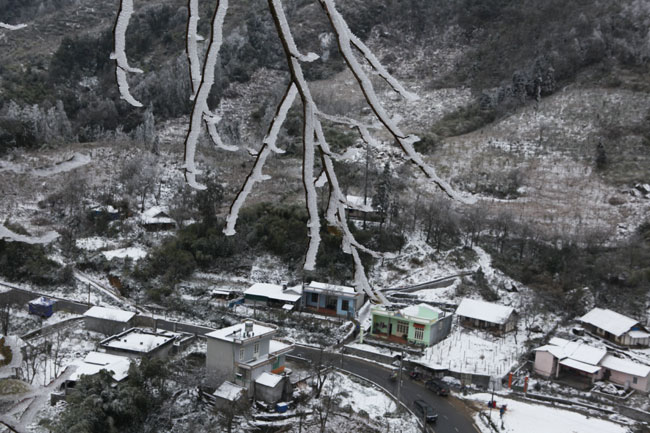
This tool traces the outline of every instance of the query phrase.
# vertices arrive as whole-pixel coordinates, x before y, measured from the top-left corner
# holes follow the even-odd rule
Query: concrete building
[[[332,315],[347,317],[354,317],[363,304],[364,300],[364,294],[358,292],[352,287],[331,284],[312,281],[310,284],[303,287],[303,306],[321,314]]]
[[[276,403],[282,400],[285,383],[288,383],[286,377],[268,372],[263,372],[255,381],[255,399],[272,404]]]
[[[452,315],[447,315],[440,309],[424,304],[410,306],[399,310],[392,310],[384,306],[377,306],[371,309],[372,321],[372,336],[382,338],[399,343],[408,343],[420,345],[431,346],[445,338],[451,331]]]
[[[207,356],[206,363],[208,371],[213,375],[217,381],[226,380],[249,389],[249,397],[253,391],[251,385],[263,372],[270,372],[277,374],[283,373],[285,366],[285,355],[293,349],[293,345],[289,345],[273,339],[277,331],[275,327],[248,320],[239,324],[211,332],[207,334]]]
[[[620,345],[627,346],[636,346],[647,347],[650,343],[650,335],[645,327],[641,325],[638,321],[608,309],[595,308],[577,320],[590,332]]]
[[[554,379],[568,377],[574,378],[574,382],[579,381],[590,384],[598,380],[605,380],[646,393],[650,391],[650,367],[627,359],[618,358],[608,353],[605,348],[598,348],[579,342],[570,341],[560,338],[552,338],[548,344],[535,349],[534,373],[544,377]]]
[[[497,334],[507,333],[516,329],[517,320],[516,313],[513,307],[510,307],[473,299],[463,298],[455,313],[459,319],[459,323],[463,326],[484,329]]]
[[[174,343],[182,334],[168,331],[160,331],[148,330],[137,328],[131,328],[119,334],[110,337],[101,341],[100,346],[108,353],[133,357],[143,357],[164,359],[168,356],[173,347]]]
[[[246,304],[259,305],[265,305],[271,307],[280,307],[289,310],[293,310],[297,304],[300,304],[303,290],[301,285],[290,287],[286,284],[255,283],[248,289],[244,291],[244,299]]]
[[[86,329],[108,335],[112,335],[123,331],[132,327],[134,318],[136,314],[132,312],[110,308],[95,306],[84,312],[84,320]]]
[[[229,381],[225,381],[217,388],[213,394],[215,398],[215,409],[231,409],[240,403],[240,401],[246,397],[246,389]]]
[[[601,362],[601,365],[604,370],[603,377],[611,382],[646,393],[650,392],[650,366],[637,363],[626,359],[618,358],[608,353]]]

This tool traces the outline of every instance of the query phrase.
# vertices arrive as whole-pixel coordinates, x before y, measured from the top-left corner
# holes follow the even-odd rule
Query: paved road
[[[428,402],[439,414],[438,422],[433,426],[436,433],[480,433],[473,423],[472,419],[468,417],[463,403],[453,397],[441,397],[426,389],[422,383],[410,380],[407,375],[403,374],[400,400],[413,410],[413,400],[422,399]],[[397,383],[388,380],[389,370],[375,363],[369,362],[340,354],[324,353],[323,356],[327,362],[344,370],[357,374],[382,386],[395,395],[397,394]],[[320,350],[297,345],[292,354],[313,360],[319,359],[320,355]]]

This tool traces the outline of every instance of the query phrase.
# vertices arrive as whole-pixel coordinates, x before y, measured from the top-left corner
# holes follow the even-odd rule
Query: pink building
[[[549,344],[535,349],[534,373],[544,377],[554,379],[566,374],[586,378],[592,383],[598,380],[605,380],[646,393],[650,392],[650,366],[641,364],[625,359],[619,358],[607,353],[606,349],[593,347],[581,342],[570,341],[560,338],[552,338]]]

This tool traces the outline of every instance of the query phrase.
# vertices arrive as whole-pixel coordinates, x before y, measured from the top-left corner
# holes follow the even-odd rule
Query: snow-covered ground
[[[514,367],[518,365],[518,359],[526,351],[524,346],[525,332],[511,333],[507,334],[503,337],[495,337],[486,332],[479,330],[469,330],[455,325],[450,336],[436,345],[425,349],[424,355],[416,361],[425,365],[440,369],[444,368],[456,372],[468,373],[502,377]]]
[[[342,409],[349,406],[355,413],[366,412],[369,419],[384,427],[387,431],[407,433],[415,433],[420,431],[419,427],[413,416],[395,403],[396,402],[380,389],[370,386],[367,382],[339,372],[333,372],[324,386],[323,394],[331,393],[339,398],[338,406]]]
[[[509,399],[496,395],[495,400],[498,406],[507,405],[507,410],[503,417],[503,433],[625,433],[629,432],[628,428],[613,422],[587,416],[561,408]],[[467,399],[478,402],[479,406],[487,409],[487,402],[491,400],[491,395],[486,393],[468,395]],[[491,429],[487,427],[477,414],[474,421],[483,433],[492,433]],[[492,409],[492,418],[500,426],[499,409]]]

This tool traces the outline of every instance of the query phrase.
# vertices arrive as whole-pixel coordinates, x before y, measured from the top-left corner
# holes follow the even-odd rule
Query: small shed
[[[220,409],[228,407],[232,407],[246,395],[246,389],[229,381],[225,381],[217,388],[213,394],[215,398],[215,408]]]
[[[29,313],[37,315],[46,318],[52,316],[56,302],[57,301],[46,297],[38,297],[28,303]]]
[[[461,302],[457,309],[455,314],[459,317],[460,324],[464,326],[485,329],[498,334],[506,333],[516,329],[516,313],[513,307],[505,306],[478,300],[465,298]]]
[[[175,228],[176,224],[173,219],[169,215],[167,209],[161,206],[155,206],[142,213],[140,218],[141,224],[147,231],[156,231],[171,230]]]
[[[123,310],[103,307],[95,306],[84,312],[84,320],[86,329],[107,335],[111,335],[122,332],[132,327],[133,321],[136,314],[132,312]]]
[[[279,375],[267,372],[263,372],[255,381],[255,398],[264,402],[272,404],[276,403],[282,400],[284,380],[284,377]]]

